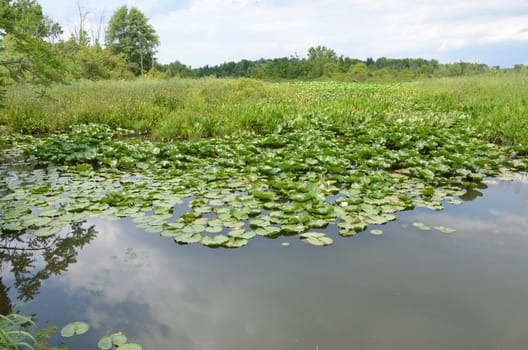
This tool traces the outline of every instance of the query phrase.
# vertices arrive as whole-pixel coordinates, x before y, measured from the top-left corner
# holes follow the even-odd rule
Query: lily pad
[[[48,226],[50,227],[41,228],[38,230],[34,232],[34,235],[38,237],[47,237],[52,236],[57,234],[62,231],[63,226]]]
[[[281,228],[274,226],[270,226],[266,227],[261,227],[256,229],[255,232],[258,235],[268,237],[277,237],[281,232]]]
[[[427,231],[431,230],[431,227],[428,226],[421,222],[413,222],[412,225],[417,228],[424,231]]]
[[[193,232],[189,232],[191,233],[186,233],[180,234],[175,237],[175,241],[178,243],[183,244],[188,244],[197,243],[202,241],[202,237],[201,234]]]
[[[128,344],[124,344],[117,349],[121,350],[142,350],[142,349],[141,345],[134,343],[126,343]]]
[[[374,229],[369,232],[373,235],[382,235],[383,233],[383,231],[379,229]]]
[[[127,339],[125,335],[121,332],[117,332],[109,335],[104,336],[99,340],[97,346],[98,344],[99,349],[103,350],[107,350],[112,349],[114,345],[121,349],[126,343]]]
[[[214,236],[204,236],[202,240],[202,244],[209,247],[219,247],[224,245],[225,244],[230,241],[229,237],[222,235],[216,235]]]
[[[74,335],[80,335],[85,333],[89,330],[89,326],[87,323],[78,321],[79,322],[76,322],[70,323],[63,327],[60,332],[62,337],[71,337]]]
[[[456,229],[442,226],[435,226],[434,229],[441,232],[446,233],[452,233],[456,232]]]
[[[329,237],[323,233],[315,232],[307,232],[302,234],[301,233],[300,237],[302,241],[312,245],[319,246],[326,246],[332,244],[333,242],[332,238]]]

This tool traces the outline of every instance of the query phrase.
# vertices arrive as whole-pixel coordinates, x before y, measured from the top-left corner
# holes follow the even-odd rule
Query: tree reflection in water
[[[59,275],[68,270],[69,265],[76,262],[78,252],[86,245],[96,237],[97,233],[93,226],[86,227],[81,223],[73,223],[67,233],[48,237],[37,237],[26,239],[21,235],[0,235],[0,265],[4,268],[8,266],[14,278],[14,286],[17,291],[17,300],[27,302],[33,299],[39,292],[42,282],[54,275]],[[13,309],[8,293],[11,287],[6,285],[0,276],[0,314],[10,313]]]

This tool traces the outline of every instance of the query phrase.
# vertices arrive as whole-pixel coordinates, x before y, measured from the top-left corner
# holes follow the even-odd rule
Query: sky
[[[275,58],[296,55],[304,58],[310,47],[321,45],[331,48],[339,55],[360,59],[384,57],[436,59],[443,63],[462,61],[483,63],[493,66],[510,67],[516,64],[528,64],[528,1],[524,0],[285,0],[127,0],[118,1],[97,0],[39,0],[45,14],[61,24],[67,35],[79,25],[78,3],[87,14],[87,28],[89,32],[97,30],[98,19],[104,16],[106,22],[120,5],[134,6],[143,12],[160,37],[160,43],[156,57],[160,63],[179,61],[194,68],[244,59]]]

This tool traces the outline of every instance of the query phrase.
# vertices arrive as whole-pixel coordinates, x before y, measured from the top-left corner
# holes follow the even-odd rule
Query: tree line
[[[237,62],[227,62],[219,65],[202,67],[194,69],[177,61],[167,64],[155,64],[155,69],[169,76],[190,77],[197,78],[211,76],[220,78],[231,77],[245,77],[268,80],[314,80],[367,81],[407,80],[432,77],[459,76],[479,74],[497,68],[478,63],[459,62],[443,64],[434,59],[428,60],[420,58],[389,58],[383,57],[375,59],[369,58],[363,60],[336,55],[335,50],[322,46],[309,48],[306,58],[295,56],[269,59],[249,60],[241,60]]]
[[[87,13],[79,5],[79,25],[67,39],[63,39],[63,30],[60,24],[43,14],[41,5],[35,0],[0,0],[0,100],[7,86],[14,81],[23,80],[38,84],[79,79],[101,80],[110,79],[131,79],[138,76],[147,76],[159,78],[182,77],[198,78],[211,76],[218,77],[246,77],[269,80],[307,80],[328,79],[349,81],[410,80],[423,77],[472,75],[495,69],[484,64],[461,62],[442,64],[433,59],[411,58],[368,58],[364,60],[337,55],[333,49],[322,46],[311,47],[305,57],[294,56],[270,59],[246,60],[196,68],[192,68],[178,61],[167,64],[156,63],[156,51],[159,44],[159,37],[145,15],[135,7],[121,6],[105,24],[102,17],[99,22],[100,28],[90,35],[85,27]],[[106,27],[103,41],[100,33],[102,27]]]

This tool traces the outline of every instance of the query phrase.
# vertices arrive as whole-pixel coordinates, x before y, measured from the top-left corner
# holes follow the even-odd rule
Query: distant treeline
[[[359,81],[372,80],[410,80],[425,77],[461,76],[478,74],[493,70],[498,70],[500,67],[490,67],[484,64],[463,62],[458,62],[443,64],[434,59],[428,60],[420,58],[369,58],[363,60],[341,56],[337,56],[334,50],[321,46],[310,48],[306,59],[295,56],[270,59],[248,60],[243,60],[236,62],[227,62],[219,65],[196,68],[192,68],[177,61],[167,64],[159,64],[155,66],[156,70],[168,76],[191,77],[198,78],[212,76],[221,78],[228,77],[244,77],[271,80],[310,80],[325,79]]]

